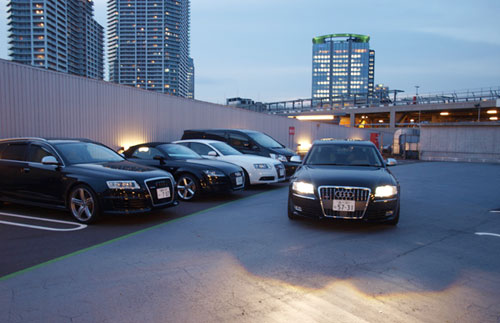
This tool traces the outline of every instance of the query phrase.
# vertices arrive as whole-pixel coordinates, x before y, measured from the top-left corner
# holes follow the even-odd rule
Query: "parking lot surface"
[[[9,265],[14,274],[0,278],[0,322],[236,322],[500,322],[500,213],[494,211],[500,209],[500,165],[450,163],[414,163],[391,168],[402,186],[401,219],[397,227],[356,222],[289,220],[286,215],[287,191],[285,185],[269,191],[264,189],[213,202],[208,200],[190,204],[193,212],[178,214],[182,206],[141,218],[106,218],[103,223],[79,230],[57,232],[0,224],[2,268]],[[9,205],[2,212],[30,215],[39,211]],[[41,216],[62,220],[68,217],[45,211]],[[20,272],[13,272],[41,263],[40,266]],[[39,253],[46,254],[41,260],[33,255]],[[0,220],[7,222],[13,220],[5,215]],[[63,258],[50,262],[50,255]],[[11,262],[21,262],[22,266],[11,266]],[[40,226],[47,225],[37,222],[29,224]],[[68,228],[60,222],[59,227]]]

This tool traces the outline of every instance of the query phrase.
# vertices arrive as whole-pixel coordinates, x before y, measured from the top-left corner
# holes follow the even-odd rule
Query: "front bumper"
[[[256,169],[250,172],[248,172],[249,176],[250,184],[267,184],[280,182],[285,180],[286,176],[286,172],[284,166],[281,164],[275,164],[272,168],[264,169]]]
[[[313,200],[295,195],[290,191],[289,196],[290,204],[289,206],[294,215],[310,218],[318,219],[329,218],[336,218],[358,220],[369,222],[385,222],[394,219],[397,215],[397,211],[399,207],[399,198],[397,197],[391,199],[381,200],[374,200],[371,196],[363,216],[359,218],[351,217],[352,212],[340,212],[339,216],[335,217],[327,214],[324,209],[326,203],[322,205],[320,201],[317,197]]]
[[[239,172],[239,176],[235,173],[233,173],[228,176],[208,176],[204,175],[200,181],[201,189],[205,192],[209,193],[226,192],[235,191],[244,189],[245,185],[245,179],[243,175],[243,172]],[[237,179],[237,178],[241,178],[241,182]]]

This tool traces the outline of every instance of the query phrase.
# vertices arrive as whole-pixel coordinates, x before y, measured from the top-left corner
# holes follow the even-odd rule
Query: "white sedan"
[[[285,169],[283,164],[275,159],[255,155],[243,154],[227,144],[223,142],[214,140],[191,139],[176,141],[174,143],[183,145],[193,150],[203,157],[232,163],[242,167],[245,172],[245,182],[252,184],[260,184],[281,182],[285,180]]]

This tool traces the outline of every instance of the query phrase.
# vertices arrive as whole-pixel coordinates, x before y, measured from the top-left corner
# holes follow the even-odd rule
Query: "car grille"
[[[129,199],[121,199],[113,200],[113,207],[118,210],[139,210],[148,208],[147,201],[146,199],[142,198],[133,198]]]
[[[236,173],[231,173],[230,176],[231,182],[231,186],[234,188],[232,189],[236,189],[244,187],[245,183],[244,182],[245,179],[242,172],[234,172]],[[242,177],[242,184],[238,185],[236,182],[236,178],[238,177]]]
[[[371,192],[369,188],[348,187],[340,186],[323,186],[319,188],[319,194],[321,199],[321,203],[325,217],[352,219],[359,219],[363,218],[367,208]],[[339,211],[333,211],[333,200],[355,201],[355,212]]]
[[[280,170],[285,168],[284,167],[282,164],[275,164],[275,167],[277,172],[278,178],[284,178],[286,174],[284,173],[286,172],[283,172],[283,176],[280,176]]]
[[[175,192],[174,189],[173,184],[170,178],[152,178],[154,179],[149,179],[145,181],[147,187],[154,206],[166,204],[172,202],[175,196]],[[157,190],[161,188],[164,188],[167,187],[170,189],[170,197],[166,198],[158,199]]]

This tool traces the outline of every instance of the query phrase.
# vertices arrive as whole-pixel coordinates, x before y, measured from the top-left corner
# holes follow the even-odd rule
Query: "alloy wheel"
[[[83,222],[90,222],[95,215],[96,211],[96,203],[92,194],[87,188],[83,187],[78,187],[73,190],[70,196],[70,206],[72,214],[78,221]]]
[[[178,181],[177,185],[177,189],[178,195],[181,199],[186,200],[190,200],[194,198],[196,194],[197,190],[197,185],[194,179],[189,176],[182,176]]]

